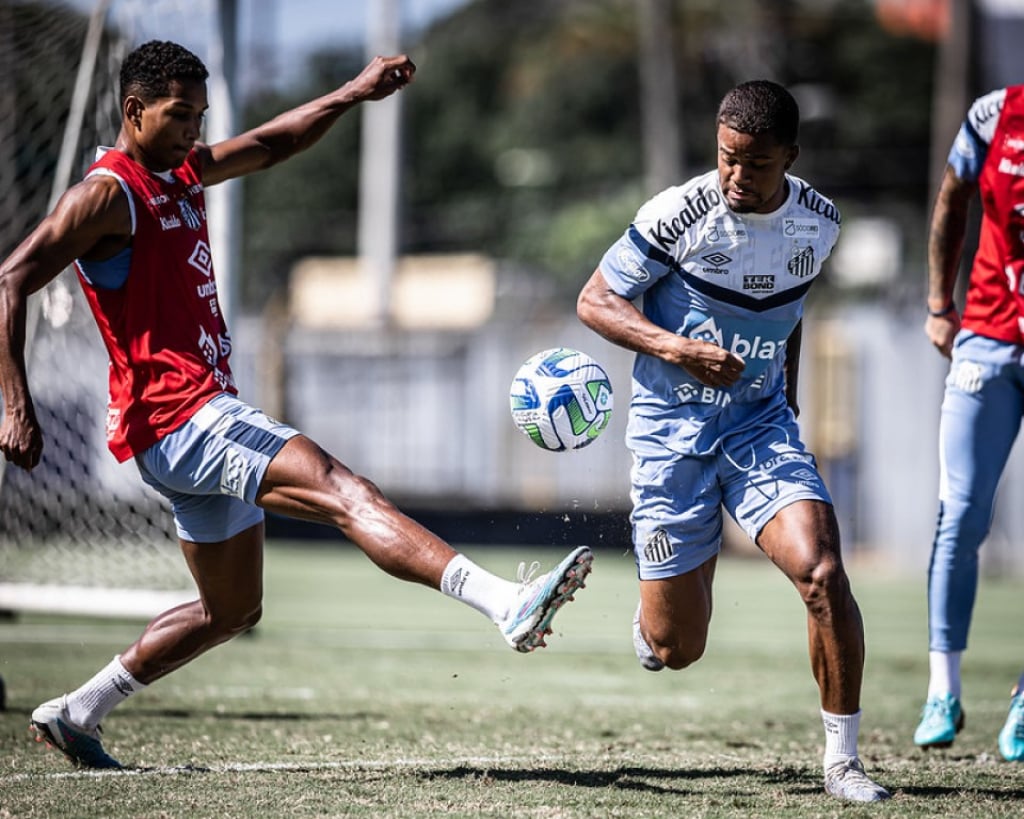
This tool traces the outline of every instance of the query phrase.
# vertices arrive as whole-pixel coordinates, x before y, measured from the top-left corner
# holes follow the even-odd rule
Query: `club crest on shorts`
[[[644,548],[644,559],[652,563],[661,563],[666,561],[673,555],[673,548],[669,540],[667,533],[664,529],[659,528],[652,533],[647,542]]]

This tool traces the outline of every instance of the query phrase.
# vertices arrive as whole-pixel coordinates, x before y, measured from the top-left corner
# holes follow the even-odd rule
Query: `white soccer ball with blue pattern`
[[[537,445],[543,449],[556,452],[579,449],[592,443],[609,424],[613,407],[613,392],[610,380],[604,368],[588,355],[575,349],[561,347],[542,351],[529,358],[518,370],[510,388],[510,406],[514,424]]]

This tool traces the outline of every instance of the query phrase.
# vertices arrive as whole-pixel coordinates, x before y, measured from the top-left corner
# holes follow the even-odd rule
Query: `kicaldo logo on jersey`
[[[764,339],[761,335],[756,335],[751,339],[734,332],[727,343],[723,332],[716,322],[714,318],[708,318],[687,333],[683,327],[677,333],[686,335],[691,339],[705,341],[727,349],[732,353],[745,360],[757,359],[766,360],[772,360],[785,348],[786,340],[780,340]]]

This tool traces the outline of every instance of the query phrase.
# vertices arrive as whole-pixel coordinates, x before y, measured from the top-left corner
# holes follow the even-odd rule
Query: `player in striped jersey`
[[[723,98],[717,117],[718,169],[659,193],[641,207],[632,225],[605,255],[577,300],[580,320],[609,340],[636,352],[627,439],[632,455],[633,544],[640,581],[640,601],[634,620],[634,643],[640,663],[651,671],[685,668],[704,654],[712,608],[712,581],[722,540],[723,506],[798,589],[806,605],[812,667],[819,686],[826,741],[823,761],[826,792],[844,800],[878,801],[890,795],[865,774],[857,749],[864,648],[862,621],[842,564],[838,527],[830,498],[796,423],[797,370],[804,299],[839,236],[840,216],[834,204],[789,171],[798,156],[799,107],[789,93],[774,82],[756,81],[739,85]]]

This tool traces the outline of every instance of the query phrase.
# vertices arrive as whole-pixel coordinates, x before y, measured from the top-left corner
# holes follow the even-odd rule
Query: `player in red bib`
[[[0,450],[12,464],[31,470],[39,461],[44,441],[27,384],[24,350],[27,299],[74,261],[110,357],[109,447],[118,459],[134,458],[144,480],[170,499],[183,553],[198,587],[199,599],[158,615],[134,643],[78,689],[38,706],[31,715],[32,731],[78,764],[90,767],[121,767],[101,745],[98,724],[118,703],[209,649],[252,627],[261,615],[263,510],[335,525],[385,572],[436,588],[489,616],[513,648],[524,653],[542,645],[555,612],[583,583],[593,556],[586,546],[575,549],[547,574],[515,584],[490,574],[397,510],[368,479],[358,476],[308,438],[238,400],[228,361],[232,345],[218,303],[206,222],[204,187],[270,167],[313,145],[341,115],[360,102],[382,99],[407,86],[416,68],[406,56],[373,59],[353,80],[246,133],[209,146],[198,141],[207,103],[207,71],[197,57],[175,43],[153,41],[129,53],[121,69],[122,126],[115,145],[101,154],[85,179],[67,191],[53,210],[0,267],[0,384],[5,412],[0,430]]]
[[[933,214],[929,243],[929,283],[926,334],[935,347],[951,361],[941,412],[939,439],[940,456],[939,511],[929,570],[929,687],[914,741],[920,748],[949,747],[964,724],[960,660],[966,648],[978,583],[978,551],[989,530],[997,486],[1024,416],[1024,348],[1020,315],[1021,272],[1024,260],[1024,85],[994,91],[974,101],[951,149]],[[974,257],[962,317],[953,300],[970,202],[977,193],[983,210],[978,247]],[[1007,761],[1024,761],[1024,678],[1022,674],[1014,687],[1006,721],[997,741],[1001,752]]]

